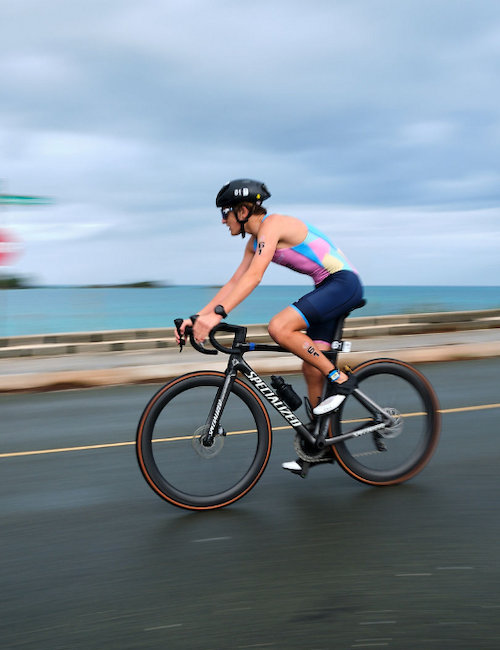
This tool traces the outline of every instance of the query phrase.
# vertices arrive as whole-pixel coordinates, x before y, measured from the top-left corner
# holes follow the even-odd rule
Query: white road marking
[[[427,576],[431,576],[434,574],[430,573],[398,573],[400,574],[395,574],[396,577],[412,577]]]
[[[216,537],[212,538],[207,538],[203,539],[191,540],[192,543],[200,543],[205,542],[218,541],[231,539],[231,537]]]
[[[370,625],[389,624],[397,624],[397,621],[393,620],[390,620],[386,621],[378,621],[362,622],[358,624],[360,625]]]

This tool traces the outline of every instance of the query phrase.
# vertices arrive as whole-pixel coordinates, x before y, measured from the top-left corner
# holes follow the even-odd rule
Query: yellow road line
[[[463,407],[459,408],[449,409],[442,409],[438,411],[443,414],[452,413],[465,412],[470,411],[485,410],[489,409],[500,408],[500,404],[494,404],[475,406]]]
[[[110,443],[73,447],[49,449],[26,451],[6,453],[0,454],[0,459],[29,456],[60,453],[76,451],[81,451],[103,449],[136,445],[135,441],[126,441],[128,442]],[[442,414],[447,414],[500,408],[500,403],[476,406],[462,407],[450,409],[442,409],[438,411]],[[185,440],[189,440],[192,436],[179,437],[174,438],[158,439],[154,442],[163,442],[167,441],[171,442]],[[242,430],[227,433],[228,436],[241,435],[254,432],[254,430]],[[273,427],[273,431],[286,430],[293,428],[289,425]],[[410,413],[403,416],[406,417],[413,417],[423,415],[423,413]],[[350,420],[348,423],[360,422],[364,420]]]
[[[134,440],[130,442],[110,443],[104,444],[62,448],[27,451],[0,454],[0,458],[4,458],[26,456],[46,454],[59,453],[73,451],[77,451],[101,449],[107,448],[136,445]]]

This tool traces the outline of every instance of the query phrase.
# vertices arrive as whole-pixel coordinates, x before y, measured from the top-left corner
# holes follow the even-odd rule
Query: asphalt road
[[[420,366],[434,385],[444,412],[441,442],[431,463],[413,480],[398,487],[372,488],[353,481],[336,466],[316,467],[305,481],[281,470],[281,461],[294,458],[290,433],[278,431],[268,469],[254,490],[228,509],[204,513],[181,511],[164,502],[147,486],[138,469],[133,443],[136,425],[144,406],[157,388],[152,385],[33,394],[0,395],[1,530],[0,645],[6,649],[165,649],[216,650],[252,648],[290,649],[371,648],[496,650],[500,647],[499,478],[500,456],[500,359]]]

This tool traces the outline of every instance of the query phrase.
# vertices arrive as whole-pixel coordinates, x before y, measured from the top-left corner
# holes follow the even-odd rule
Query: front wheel
[[[256,483],[266,467],[271,451],[272,435],[268,414],[261,401],[244,382],[235,380],[220,418],[220,425],[213,439],[208,438],[209,413],[215,409],[219,391],[225,380],[225,374],[218,372],[202,371],[188,374],[171,381],[155,395],[145,409],[138,426],[136,450],[141,471],[151,488],[164,499],[179,507],[194,510],[208,510],[222,507],[234,502],[248,492]]]
[[[360,391],[392,417],[392,426],[354,437],[334,445],[333,449],[338,462],[349,475],[362,482],[379,486],[397,484],[410,479],[423,469],[432,456],[438,443],[440,432],[440,417],[438,400],[431,385],[422,374],[407,364],[396,360],[373,360],[356,367],[353,371],[358,381]],[[342,435],[353,431],[361,433],[364,428],[377,425],[377,417],[356,399],[356,395],[350,395],[344,402],[339,410],[332,417],[333,435]]]

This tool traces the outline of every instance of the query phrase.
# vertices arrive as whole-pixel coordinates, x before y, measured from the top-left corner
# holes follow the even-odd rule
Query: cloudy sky
[[[55,200],[51,206],[1,209],[0,228],[8,228],[22,240],[23,253],[10,270],[48,284],[112,283],[153,280],[185,284],[221,284],[229,277],[241,258],[244,242],[229,236],[214,205],[215,194],[227,179],[250,176],[266,182],[272,194],[267,208],[305,218],[327,232],[358,268],[366,284],[500,284],[500,3],[496,0],[258,0],[242,3],[226,0],[22,0],[2,3],[0,33],[0,176],[3,193],[49,196]],[[300,284],[299,276],[274,265],[266,273],[266,284]]]

